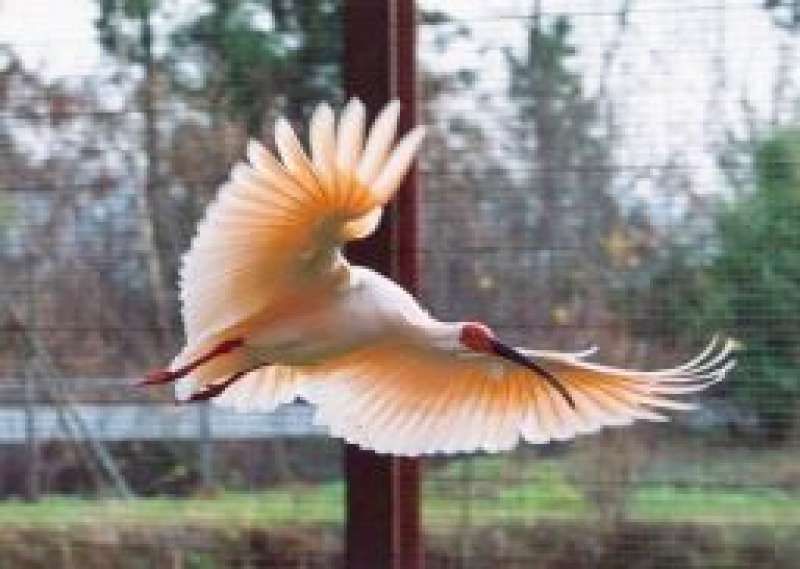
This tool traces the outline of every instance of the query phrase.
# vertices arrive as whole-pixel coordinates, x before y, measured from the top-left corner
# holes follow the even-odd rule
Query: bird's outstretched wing
[[[229,177],[208,209],[188,252],[183,259],[181,274],[182,313],[187,337],[186,354],[228,329],[281,302],[283,294],[295,293],[306,284],[324,282],[339,262],[338,248],[347,241],[368,236],[379,223],[382,207],[392,196],[406,172],[423,137],[423,129],[418,127],[410,132],[393,148],[399,110],[398,101],[390,103],[376,119],[365,139],[365,108],[356,98],[349,102],[336,125],[333,111],[324,103],[316,109],[310,124],[310,156],[305,152],[288,122],[282,119],[275,124],[275,141],[280,161],[258,142],[252,141],[247,146],[248,162],[235,165]]]
[[[684,365],[670,369],[648,372],[607,367],[583,361],[581,355],[539,351],[527,352],[557,377],[574,400],[574,408],[549,384],[528,370],[488,356],[459,357],[451,353],[408,346],[376,345],[364,348],[330,363],[317,371],[321,381],[310,381],[301,393],[318,407],[316,422],[328,426],[332,435],[377,452],[405,455],[464,452],[477,450],[498,451],[513,448],[521,439],[533,443],[570,439],[579,434],[596,432],[603,427],[628,425],[635,420],[664,421],[668,419],[661,411],[693,409],[693,405],[675,397],[701,390],[721,380],[732,367],[732,342],[721,345],[713,341],[699,356]]]

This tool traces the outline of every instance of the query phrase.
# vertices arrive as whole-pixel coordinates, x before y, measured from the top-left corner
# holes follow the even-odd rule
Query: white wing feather
[[[248,162],[234,165],[229,181],[222,186],[217,197],[210,206],[182,263],[181,274],[182,310],[188,345],[173,365],[225,338],[234,329],[247,325],[248,320],[281,303],[285,296],[308,284],[319,286],[341,260],[334,252],[347,241],[368,236],[378,224],[382,206],[395,192],[421,141],[420,130],[413,130],[393,152],[389,152],[396,128],[398,103],[391,103],[371,128],[366,155],[363,151],[365,111],[360,101],[353,99],[347,105],[336,131],[333,113],[328,105],[320,105],[313,115],[310,131],[311,159],[307,155],[288,122],[282,119],[276,122],[275,139],[280,161],[259,143],[252,140],[247,147]],[[366,181],[375,175],[381,180],[378,193]]]
[[[328,426],[332,435],[377,452],[411,456],[481,450],[492,452],[511,449],[521,440],[536,444],[569,439],[581,434],[593,433],[607,426],[625,426],[636,420],[667,421],[664,411],[691,410],[695,405],[680,400],[679,396],[703,390],[723,379],[734,363],[730,358],[733,346],[729,341],[714,354],[715,343],[694,360],[676,368],[651,372],[615,368],[586,363],[574,354],[529,351],[532,356],[559,379],[574,399],[575,409],[551,386],[529,370],[488,356],[464,357],[448,352],[406,345],[390,344],[368,346],[312,371],[310,381],[300,393],[317,406],[316,423]]]
[[[584,361],[592,350],[572,354],[548,351],[521,350],[555,375],[574,400],[574,408],[550,384],[527,369],[491,356],[467,356],[389,338],[384,342],[369,343],[314,366],[297,368],[275,365],[249,371],[214,399],[215,403],[244,411],[268,411],[300,394],[317,406],[316,420],[347,441],[380,452],[411,456],[479,450],[496,451],[513,448],[520,440],[541,444],[640,420],[667,421],[664,411],[692,409],[680,396],[703,390],[721,380],[733,365],[730,341],[720,347],[715,339],[699,356],[675,368],[649,372],[616,368]],[[377,117],[365,139],[366,111],[359,100],[349,101],[337,125],[333,111],[325,104],[318,106],[310,123],[310,158],[287,121],[281,119],[275,125],[275,142],[280,161],[255,140],[247,145],[248,163],[238,163],[208,209],[181,267],[181,299],[188,344],[172,365],[178,366],[224,339],[244,338],[265,320],[309,301],[309,292],[339,285],[343,271],[349,280],[359,270],[348,266],[337,252],[345,242],[370,235],[380,221],[382,207],[392,197],[409,168],[425,132],[420,126],[407,133],[392,150],[400,108],[395,100]],[[205,385],[254,367],[245,350],[233,350],[204,364],[177,383],[177,396],[185,399]],[[383,295],[414,325],[430,319],[406,292]],[[376,277],[375,287],[398,287]]]

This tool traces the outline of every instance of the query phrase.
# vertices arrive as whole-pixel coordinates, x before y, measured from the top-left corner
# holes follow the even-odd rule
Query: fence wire
[[[428,568],[537,567],[794,568],[800,555],[800,381],[797,377],[800,334],[800,85],[797,2],[615,0],[472,3],[430,1],[419,5],[420,109],[429,133],[420,157],[422,299],[440,319],[485,321],[514,345],[573,350],[597,344],[600,359],[611,364],[654,369],[689,358],[716,332],[739,343],[738,367],[725,383],[695,398],[701,407],[666,424],[636,426],[500,454],[424,459],[422,508]],[[175,275],[198,218],[251,135],[268,140],[275,117],[283,113],[301,128],[320,99],[342,105],[342,6],[337,0],[204,2],[185,9],[166,3],[80,1],[69,11],[58,2],[20,2],[0,5],[0,423],[0,567],[334,567],[343,565],[343,486],[340,443],[313,430],[302,402],[269,419],[224,417],[201,407],[171,419],[169,392],[143,393],[129,386],[145,369],[166,363],[181,343]]]

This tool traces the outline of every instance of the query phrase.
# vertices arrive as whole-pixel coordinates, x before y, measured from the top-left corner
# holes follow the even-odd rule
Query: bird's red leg
[[[250,372],[270,364],[263,364],[234,374],[223,382],[218,384],[213,384],[200,391],[193,394],[188,400],[188,402],[197,402],[209,400],[219,395],[234,383]]]
[[[231,385],[248,373],[249,370],[246,371],[238,372],[223,382],[218,384],[213,384],[198,392],[191,395],[188,400],[190,402],[195,402],[206,401],[219,395]]]
[[[242,346],[244,342],[242,337],[222,342],[207,353],[184,366],[175,370],[163,369],[157,369],[150,372],[144,378],[138,385],[143,386],[156,385],[174,382],[176,380],[187,375],[200,366],[215,358],[228,353]]]

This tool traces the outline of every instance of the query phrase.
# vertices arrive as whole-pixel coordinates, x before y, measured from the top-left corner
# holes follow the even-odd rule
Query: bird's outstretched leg
[[[243,371],[238,372],[219,384],[211,384],[204,389],[193,394],[189,397],[188,402],[197,402],[206,401],[219,395],[234,383],[250,372],[271,364],[262,364]]]
[[[145,386],[156,385],[174,382],[178,379],[187,375],[200,366],[215,358],[228,353],[242,346],[245,341],[241,338],[224,341],[217,345],[206,354],[175,370],[163,369],[157,369],[147,373],[144,379],[137,384],[140,386]]]
[[[188,400],[190,402],[197,402],[206,401],[219,395],[227,389],[231,385],[237,381],[249,372],[249,369],[235,374],[221,383],[209,385],[206,388],[191,395]]]

